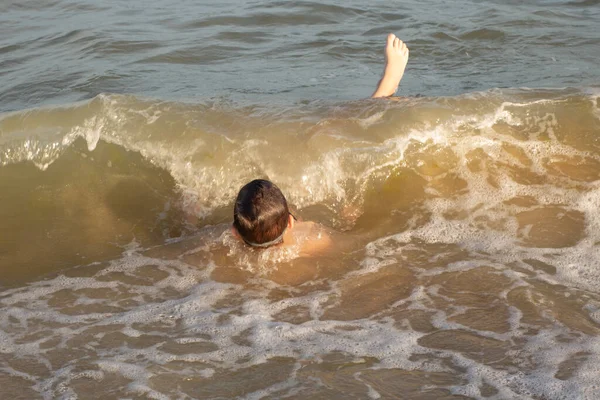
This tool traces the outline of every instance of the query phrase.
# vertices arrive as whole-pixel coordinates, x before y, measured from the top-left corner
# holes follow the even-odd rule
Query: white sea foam
[[[166,336],[161,340],[189,346],[208,341],[216,346],[214,350],[199,354],[174,355],[156,346],[145,348],[120,347],[117,357],[110,348],[104,350],[90,342],[97,368],[74,374],[68,367],[38,387],[63,398],[75,395],[68,383],[81,377],[96,380],[103,379],[102,371],[119,375],[133,381],[129,389],[150,398],[167,398],[149,386],[148,380],[152,375],[134,361],[140,356],[160,365],[173,360],[201,361],[215,366],[200,370],[200,375],[209,380],[215,376],[215,368],[239,368],[263,363],[274,357],[290,357],[300,360],[307,360],[321,354],[340,352],[356,357],[373,357],[379,360],[377,368],[424,369],[430,371],[446,371],[447,367],[422,361],[410,361],[413,354],[431,354],[452,359],[454,363],[467,369],[468,383],[451,389],[454,393],[478,397],[481,382],[492,382],[499,392],[496,398],[526,398],[532,394],[550,396],[557,394],[566,398],[591,398],[595,378],[590,369],[597,365],[598,342],[583,335],[568,344],[561,342],[560,335],[569,335],[568,329],[555,327],[531,336],[522,351],[539,359],[535,362],[547,366],[532,373],[523,374],[495,369],[454,351],[429,349],[417,344],[423,333],[399,329],[391,321],[366,319],[345,321],[311,320],[299,325],[276,321],[273,317],[291,305],[314,305],[315,295],[324,299],[333,293],[328,291],[277,301],[256,297],[259,292],[243,292],[241,287],[208,281],[194,283],[188,275],[193,269],[178,261],[171,262],[143,257],[132,251],[94,278],[72,278],[62,277],[8,292],[1,301],[3,308],[11,311],[2,317],[2,326],[12,326],[8,319],[12,317],[24,322],[36,319],[38,324],[60,323],[65,325],[54,333],[64,344],[82,337],[88,328],[115,326],[110,332],[120,332],[133,339],[139,338],[142,333],[136,323],[164,326],[164,318],[173,319],[184,329],[171,338]],[[97,279],[112,271],[130,271],[149,262],[170,273],[168,278],[151,286],[129,288],[154,300],[117,313],[87,314],[80,316],[64,316],[57,307],[46,302],[54,294],[97,287],[115,287]],[[573,353],[590,353],[589,357],[576,376],[576,381],[548,381],[556,372],[553,366]],[[44,358],[45,351],[40,351],[39,344],[18,343],[3,335],[3,352]],[[229,308],[218,308],[219,301],[234,294],[244,299],[238,315],[229,315],[225,323],[222,318]],[[491,336],[489,332],[473,332],[483,337],[495,337],[498,341],[520,336],[517,312],[513,317],[510,333]],[[460,324],[449,323],[445,314],[438,311],[438,317],[432,320],[439,330],[464,329]],[[163,289],[178,286],[184,297],[171,300],[164,299]],[[257,392],[250,397],[294,386],[293,381],[284,381],[269,390]],[[411,298],[414,307],[429,302],[416,292]],[[99,302],[105,305],[117,305],[119,301],[105,298]],[[241,335],[247,344],[237,344],[233,339]],[[377,397],[377,390],[372,387],[368,391],[373,399]],[[385,258],[392,253],[384,248]],[[76,322],[80,328],[70,328]]]

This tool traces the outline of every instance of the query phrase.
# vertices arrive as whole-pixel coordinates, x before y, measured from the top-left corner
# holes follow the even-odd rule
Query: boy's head
[[[286,199],[278,187],[268,180],[256,179],[245,185],[239,192],[234,205],[234,219],[233,226],[245,243],[254,247],[268,247],[282,242],[286,228],[292,223]]]

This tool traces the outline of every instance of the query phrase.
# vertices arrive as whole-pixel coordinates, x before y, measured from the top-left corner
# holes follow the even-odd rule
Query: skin
[[[394,34],[390,33],[387,38],[385,52],[386,63],[384,69],[383,75],[375,91],[372,96],[372,98],[390,97],[394,95],[397,90],[404,73],[409,56],[409,50],[404,42],[397,38]]]

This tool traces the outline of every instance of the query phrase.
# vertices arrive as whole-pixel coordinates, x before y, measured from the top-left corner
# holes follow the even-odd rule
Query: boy
[[[285,197],[277,186],[268,180],[256,179],[245,185],[239,192],[234,205],[234,220],[232,229],[235,236],[251,247],[262,249],[277,245],[290,246],[298,246],[300,254],[310,254],[324,250],[330,245],[330,239],[324,228],[313,222],[298,221],[290,212]]]
[[[277,186],[268,180],[257,179],[246,184],[239,192],[235,202],[234,211],[233,234],[252,247],[262,249],[277,245],[291,246],[296,245],[300,247],[300,253],[309,254],[325,250],[329,245],[331,241],[329,236],[322,227],[312,222],[298,222],[290,212],[285,197]],[[409,51],[405,44],[393,34],[390,33],[387,38],[385,53],[386,63],[382,77],[371,98],[389,97],[394,95],[402,78],[408,59]]]

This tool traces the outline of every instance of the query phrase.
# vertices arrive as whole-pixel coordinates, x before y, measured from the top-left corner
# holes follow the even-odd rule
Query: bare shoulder
[[[301,254],[304,256],[309,256],[326,251],[332,246],[332,239],[331,234],[325,226],[311,221],[302,221],[304,222],[299,222],[295,228],[301,247]]]

